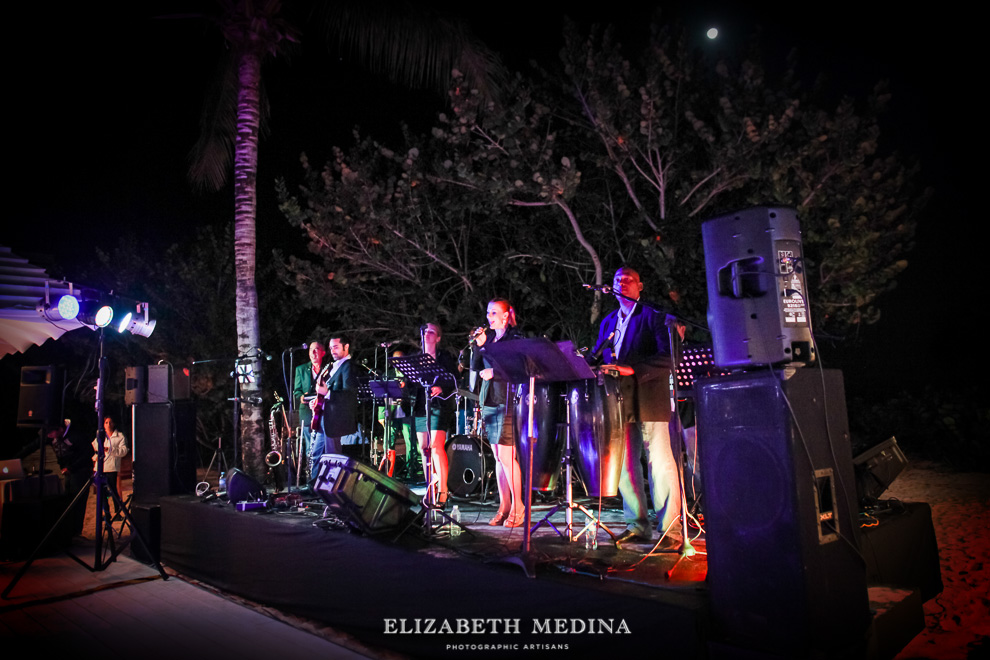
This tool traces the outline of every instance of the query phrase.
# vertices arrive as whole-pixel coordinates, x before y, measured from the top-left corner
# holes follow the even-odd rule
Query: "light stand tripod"
[[[214,462],[217,462],[218,478],[218,482],[220,476],[225,473],[230,471],[225,454],[223,450],[223,443],[222,436],[219,436],[217,440],[217,447],[212,456],[207,470],[204,476],[204,483],[208,483],[210,473],[213,468]]]
[[[153,556],[143,535],[135,525],[128,508],[121,500],[119,494],[109,487],[104,471],[105,445],[107,437],[103,423],[104,417],[104,385],[106,381],[107,359],[104,354],[104,332],[102,327],[99,332],[99,377],[96,396],[97,413],[100,423],[97,438],[97,459],[95,471],[42,540],[21,569],[2,593],[2,597],[6,598],[24,575],[50,539],[77,506],[86,506],[90,485],[96,485],[96,513],[94,558],[92,567],[67,549],[65,553],[92,572],[104,571],[129,544],[135,537],[148,558]],[[114,541],[114,534],[107,496],[111,496],[118,512],[124,517],[124,524],[130,527],[132,536],[118,546]],[[164,580],[169,579],[159,561],[153,560],[155,567]],[[103,559],[103,539],[105,533],[110,553],[109,558]]]

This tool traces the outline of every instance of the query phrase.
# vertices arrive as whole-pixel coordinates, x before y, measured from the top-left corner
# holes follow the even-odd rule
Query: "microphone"
[[[583,288],[594,291],[604,293],[612,293],[612,288],[608,285],[598,285],[582,284]]]
[[[284,353],[291,352],[299,350],[307,350],[310,346],[306,343],[302,343],[301,345],[297,345],[286,349],[282,352]]]
[[[388,341],[380,343],[379,342],[378,346],[384,348],[388,348],[395,344],[397,342],[393,341]]]
[[[592,360],[598,360],[601,356],[606,348],[610,346],[615,335],[615,331],[612,331],[609,336],[594,349],[591,356]]]

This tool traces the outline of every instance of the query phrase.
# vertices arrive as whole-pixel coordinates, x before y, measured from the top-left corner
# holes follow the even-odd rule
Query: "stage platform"
[[[709,611],[704,536],[692,542],[699,554],[681,560],[676,549],[653,553],[649,544],[617,550],[605,530],[599,532],[597,549],[569,542],[545,525],[532,535],[532,577],[528,577],[521,552],[523,529],[487,526],[496,504],[470,500],[457,500],[466,531],[453,538],[446,532],[426,537],[419,526],[365,537],[339,521],[316,525],[324,508],[320,502],[304,510],[239,512],[232,506],[181,495],[161,500],[161,560],[171,568],[226,591],[285,612],[324,623],[370,647],[412,658],[470,656],[517,657],[540,652],[562,653],[562,657],[586,657],[590,654],[664,653],[686,658],[785,656],[744,651],[716,638]],[[921,585],[887,584],[901,589],[870,588],[871,609],[878,614],[855,655],[873,658],[890,658],[921,629]],[[624,530],[619,499],[579,499],[617,534]],[[538,501],[533,508],[533,520],[538,522],[554,503]],[[931,523],[928,505],[914,505],[913,518]],[[564,512],[555,513],[551,521],[562,530]],[[587,518],[575,511],[578,529]],[[762,562],[770,580],[774,575]]]
[[[232,506],[204,503],[190,496],[162,499],[162,560],[172,568],[227,591],[297,615],[322,621],[370,646],[422,658],[462,656],[466,653],[506,657],[514,653],[564,650],[566,655],[618,652],[647,652],[661,647],[684,657],[703,657],[707,622],[703,556],[684,560],[670,581],[664,576],[680,556],[672,552],[644,558],[648,545],[618,551],[605,531],[600,531],[597,550],[564,540],[545,527],[533,534],[532,554],[536,577],[528,577],[520,563],[523,528],[488,527],[495,505],[461,500],[462,522],[469,531],[454,538],[445,533],[426,539],[417,525],[404,532],[365,537],[351,532],[345,525],[315,526],[323,507],[304,512],[237,512]],[[611,506],[602,512],[605,523],[621,533],[621,511]],[[551,505],[533,506],[537,521]],[[552,518],[559,528],[565,517],[561,511]],[[590,509],[597,502],[582,500]]]

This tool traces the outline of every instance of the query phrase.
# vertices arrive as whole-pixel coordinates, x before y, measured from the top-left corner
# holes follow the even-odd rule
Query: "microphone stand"
[[[661,534],[661,541],[677,521],[681,522],[682,542],[679,552],[680,557],[667,573],[668,579],[682,559],[693,556],[698,553],[690,541],[687,522],[688,516],[687,512],[683,471],[683,458],[684,448],[683,431],[677,409],[677,382],[676,375],[679,362],[680,342],[679,333],[674,326],[677,321],[683,321],[696,327],[704,328],[704,326],[676,315],[659,305],[639,298],[633,298],[614,291],[611,287],[592,287],[585,284],[584,287],[611,293],[616,297],[638,304],[657,313],[666,314],[667,320],[669,349],[671,358],[670,393],[670,402],[675,431],[678,437],[680,449],[677,453],[678,485],[681,504],[681,510],[677,517]]]
[[[241,391],[241,379],[248,383],[253,376],[248,370],[253,363],[261,360],[266,355],[259,349],[255,349],[255,355],[242,354],[233,359],[234,369],[230,374],[234,380],[234,396],[228,400],[234,402],[233,415],[233,426],[234,450],[233,463],[235,467],[243,469],[240,448],[240,422],[242,402]],[[193,361],[192,365],[219,362],[225,362],[232,359],[228,358],[212,358]],[[242,368],[242,365],[250,365],[246,368]],[[249,402],[257,405],[254,401]]]

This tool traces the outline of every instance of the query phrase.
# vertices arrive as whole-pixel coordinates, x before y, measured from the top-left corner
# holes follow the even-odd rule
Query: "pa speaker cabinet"
[[[147,403],[166,403],[171,400],[171,366],[167,364],[147,366]]]
[[[350,525],[368,534],[391,531],[409,522],[413,515],[410,508],[419,504],[420,498],[403,484],[354,459],[342,455],[328,454],[319,460],[315,485],[315,489],[325,502]]]
[[[124,387],[125,397],[125,405],[132,406],[136,404],[140,404],[147,403],[147,368],[140,366],[130,366],[125,368],[125,383]]]
[[[802,657],[812,652],[855,652],[864,641],[870,618],[864,562],[859,551],[856,493],[841,371],[804,369],[786,378],[767,370],[730,376],[702,382],[698,400],[698,443],[702,467],[708,559],[708,583],[714,624],[719,638],[732,644],[755,649],[785,649],[787,657]]]
[[[21,368],[21,374],[18,407],[17,427],[30,428],[53,427],[59,424],[62,383],[62,372],[58,367],[50,366],[25,366]]]
[[[195,408],[192,403],[145,403],[133,405],[132,414],[133,488],[135,501],[147,504],[156,503],[161,496],[194,492],[196,483]]]
[[[789,208],[755,207],[708,220],[702,226],[709,304],[708,317],[713,339],[715,363],[725,368],[775,364],[807,363],[815,360],[800,230],[796,210]]]

